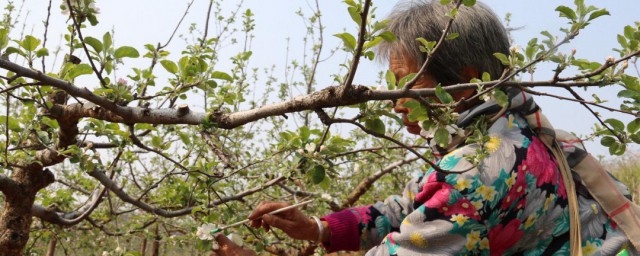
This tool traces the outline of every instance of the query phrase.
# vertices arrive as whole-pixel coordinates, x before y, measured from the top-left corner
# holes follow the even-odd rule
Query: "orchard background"
[[[640,172],[632,145],[640,142],[638,60],[640,33],[635,11],[640,5],[634,1],[541,3],[537,1],[487,2],[511,30],[513,45],[510,56],[498,56],[511,70],[502,78],[483,77],[478,81],[446,88],[407,90],[414,81],[392,77],[384,63],[375,61],[375,44],[395,37],[384,31],[384,18],[396,1],[228,1],[96,1],[92,0],[20,1],[2,1],[3,15],[0,24],[0,130],[0,186],[2,205],[0,220],[0,254],[97,255],[143,255],[208,254],[211,241],[195,236],[198,228],[206,224],[224,225],[243,220],[261,200],[297,202],[312,197],[316,201],[303,209],[307,214],[319,216],[354,205],[370,203],[401,191],[407,179],[430,168],[431,157],[423,139],[404,133],[401,120],[391,111],[392,100],[404,97],[436,96],[443,104],[423,100],[414,106],[415,118],[441,129],[454,118],[448,91],[475,86],[504,105],[499,87],[519,86],[534,94],[555,127],[575,132],[587,141],[587,146],[636,192]],[[303,254],[323,253],[313,245],[288,239],[284,234],[241,227],[232,230],[258,252],[277,254]],[[426,55],[437,54],[437,46],[457,37],[452,31],[434,42],[423,41]],[[483,144],[487,138],[480,128],[471,142]],[[452,1],[461,9],[474,4],[475,0]],[[425,109],[436,111],[441,118],[432,118]]]

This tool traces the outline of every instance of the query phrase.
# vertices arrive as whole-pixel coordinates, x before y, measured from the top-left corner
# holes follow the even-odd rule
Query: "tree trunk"
[[[48,245],[47,256],[54,256],[55,254],[56,247],[57,241],[57,235],[55,234],[54,233],[52,237],[50,240]]]
[[[157,256],[159,255],[160,243],[161,238],[159,234],[158,224],[156,222],[155,227],[155,239],[152,244],[152,256]]]
[[[146,254],[147,240],[145,237],[142,242],[141,249],[141,256],[145,256]]]
[[[0,231],[2,232],[0,236],[0,255],[21,255],[29,239],[30,226],[32,221],[31,209],[35,198],[35,194],[25,192],[24,197],[18,196],[5,197],[5,203],[3,211],[0,217]]]
[[[21,168],[14,168],[12,178],[14,184],[9,188],[3,188],[3,192],[5,196],[5,203],[0,216],[0,256],[11,255],[21,255],[29,239],[30,229],[32,221],[32,215],[31,211],[37,192],[41,189],[52,183],[55,179],[50,171],[38,165],[34,164],[27,167]]]

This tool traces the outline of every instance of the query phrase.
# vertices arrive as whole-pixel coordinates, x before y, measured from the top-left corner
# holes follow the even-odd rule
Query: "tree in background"
[[[576,58],[575,51],[563,52],[558,50],[608,11],[576,1],[574,7],[560,6],[555,10],[569,22],[558,36],[545,31],[521,48],[513,47],[509,56],[500,53],[494,56],[510,68],[500,78],[485,75],[469,83],[431,89],[411,89],[441,45],[460,36],[449,30],[458,10],[475,4],[474,0],[457,0],[448,16],[452,19],[437,42],[418,38],[427,59],[421,71],[398,81],[390,71],[381,73],[378,86],[359,85],[355,78],[360,61],[374,60],[376,44],[396,39],[393,34],[384,31],[385,21],[377,18],[370,0],[344,0],[345,15],[356,27],[336,35],[344,44],[331,50],[324,42],[321,10],[316,0],[313,14],[299,13],[309,30],[302,40],[307,53],[302,62],[290,62],[283,77],[275,76],[273,67],[249,69],[255,23],[253,11],[239,6],[229,11],[218,2],[210,1],[205,23],[192,25],[184,38],[189,44],[177,54],[166,51],[181,23],[166,42],[146,45],[141,49],[117,44],[112,30],[93,35],[82,32],[99,22],[99,12],[95,0],[63,0],[60,7],[68,19],[62,45],[52,47],[47,33],[48,21],[58,4],[50,1],[43,35],[30,35],[18,26],[14,1],[7,2],[0,25],[0,83],[5,115],[0,117],[0,164],[0,189],[3,195],[3,208],[0,217],[0,254],[11,255],[62,251],[66,254],[108,253],[137,255],[150,251],[157,256],[163,243],[165,252],[199,253],[211,249],[210,241],[196,238],[196,228],[211,223],[221,225],[243,220],[259,201],[317,200],[304,211],[320,214],[326,209],[337,211],[363,201],[369,202],[400,190],[410,175],[427,170],[433,163],[424,141],[401,134],[402,122],[391,110],[391,101],[407,97],[417,99],[406,106],[412,108],[411,118],[436,129],[435,142],[448,145],[446,126],[456,120],[452,110],[472,99],[454,102],[449,93],[475,87],[481,100],[495,99],[501,105],[509,104],[501,88],[517,87],[532,94],[552,97],[582,105],[599,120],[593,135],[614,155],[623,155],[629,143],[640,143],[640,118],[626,122],[601,116],[595,108],[637,116],[640,102],[640,72],[636,64],[640,51],[639,22],[619,29],[617,55],[602,62]],[[258,250],[279,254],[312,254],[316,246],[292,241],[279,234],[241,228],[234,231]],[[625,100],[618,108],[604,105],[604,98],[585,99],[575,89],[622,85],[618,97]],[[326,57],[344,51],[348,57],[333,73],[334,85],[317,85],[318,67]],[[543,62],[555,64],[554,76],[545,81],[524,81]],[[479,122],[466,142],[484,145],[489,138]],[[537,90],[546,86],[569,90],[572,98]],[[219,57],[231,45],[240,46],[227,63]],[[128,64],[141,57],[143,65]],[[343,133],[335,127],[356,128]]]

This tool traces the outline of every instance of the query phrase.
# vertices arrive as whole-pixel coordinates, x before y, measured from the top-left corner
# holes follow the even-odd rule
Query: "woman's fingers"
[[[249,216],[250,217],[247,218],[251,220],[250,225],[255,228],[261,227],[261,226],[265,228],[265,230],[269,231],[269,225],[264,223],[264,222],[260,217],[266,214],[279,209],[286,207],[290,205],[289,203],[279,202],[263,202],[259,204]],[[287,218],[286,214],[287,215],[293,214],[296,209],[292,209],[281,213],[277,213],[282,217]]]
[[[259,204],[249,216],[248,219],[254,220],[254,219],[258,218],[263,215],[268,213],[285,207],[290,205],[289,203],[279,202],[263,202]]]
[[[296,227],[296,223],[290,220],[282,218],[276,215],[270,215],[268,214],[263,216],[263,225],[266,225],[275,227],[284,231],[287,233]]]

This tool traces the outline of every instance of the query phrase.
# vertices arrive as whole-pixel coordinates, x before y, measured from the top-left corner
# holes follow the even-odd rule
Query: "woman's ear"
[[[463,79],[462,83],[468,83],[471,79],[475,78],[479,78],[479,74],[478,69],[472,66],[465,66],[463,69],[461,74]]]

